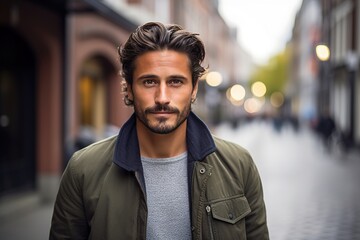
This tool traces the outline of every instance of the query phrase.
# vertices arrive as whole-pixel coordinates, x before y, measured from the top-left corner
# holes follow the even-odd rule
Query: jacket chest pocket
[[[205,206],[205,210],[207,214],[207,220],[208,228],[210,233],[209,239],[246,239],[245,216],[247,216],[251,211],[250,207],[247,200],[245,196],[237,196],[217,201],[213,201],[206,205]]]

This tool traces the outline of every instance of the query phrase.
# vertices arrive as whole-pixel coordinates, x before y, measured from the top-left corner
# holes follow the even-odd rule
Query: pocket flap
[[[240,196],[242,197],[231,198],[233,199],[228,199],[218,202],[211,204],[210,205],[212,209],[212,214],[213,218],[219,220],[233,224],[243,218],[251,212],[251,210],[247,200],[245,196]]]

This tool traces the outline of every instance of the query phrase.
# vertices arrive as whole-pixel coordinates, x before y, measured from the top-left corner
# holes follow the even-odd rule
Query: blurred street
[[[238,143],[248,149],[252,155],[257,165],[262,178],[268,215],[268,220],[271,239],[278,240],[324,240],[353,240],[360,239],[360,188],[358,188],[360,167],[359,155],[354,152],[350,152],[346,155],[335,149],[330,153],[322,147],[316,137],[308,130],[296,132],[290,127],[283,127],[280,132],[275,130],[270,123],[253,121],[249,124],[245,124],[236,129],[232,129],[230,125],[221,125],[214,130],[214,134]],[[23,213],[8,215],[7,219],[0,219],[0,236],[2,240],[24,239],[35,240],[47,239],[52,211],[52,205],[38,205],[35,200],[28,200],[31,207],[24,207]]]
[[[360,181],[360,158],[358,153],[352,152],[344,154],[334,147],[331,153],[321,146],[320,142],[310,130],[304,130],[297,133],[289,126],[284,126],[280,132],[276,131],[269,122],[253,122],[235,130],[225,125],[217,129],[217,135],[238,143],[248,149],[257,165],[262,179],[267,210],[270,235],[271,239],[278,240],[355,240],[360,239],[360,189],[358,185]]]

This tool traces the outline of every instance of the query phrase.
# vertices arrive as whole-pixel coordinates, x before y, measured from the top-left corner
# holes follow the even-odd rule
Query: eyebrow
[[[136,79],[138,80],[153,79],[155,78],[156,79],[160,78],[156,75],[152,74],[147,74],[143,75]],[[174,78],[186,80],[187,78],[182,75],[171,75],[167,78],[170,79]]]
[[[181,75],[172,75],[168,78],[173,78],[182,79],[186,80],[187,78]]]
[[[158,76],[153,74],[147,74],[143,75],[136,79],[139,80],[140,80],[152,78],[158,78]]]

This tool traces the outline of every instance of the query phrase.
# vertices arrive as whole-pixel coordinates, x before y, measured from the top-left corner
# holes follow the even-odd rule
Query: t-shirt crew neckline
[[[182,160],[187,157],[187,152],[184,152],[176,156],[165,158],[154,158],[141,156],[141,160],[145,162],[151,163],[164,164],[172,163],[178,161]]]

